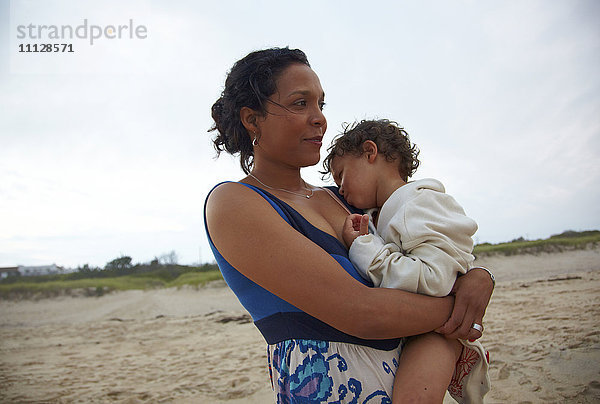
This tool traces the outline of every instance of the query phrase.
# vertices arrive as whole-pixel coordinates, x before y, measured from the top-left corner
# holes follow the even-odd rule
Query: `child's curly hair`
[[[331,173],[331,163],[336,156],[342,156],[348,152],[358,157],[363,154],[363,143],[368,140],[372,141],[377,145],[378,153],[385,155],[387,161],[398,161],[398,167],[401,177],[405,181],[414,174],[420,163],[418,159],[419,150],[415,144],[411,144],[408,133],[395,122],[384,119],[378,120],[363,120],[357,123],[345,125],[342,133],[335,138],[328,149],[328,154],[323,163],[324,171],[320,172],[326,177]]]

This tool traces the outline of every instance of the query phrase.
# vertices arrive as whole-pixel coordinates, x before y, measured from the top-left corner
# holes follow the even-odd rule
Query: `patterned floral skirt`
[[[391,404],[393,382],[403,344],[390,352],[353,344],[312,340],[294,339],[267,346],[267,353],[271,382],[275,397],[275,402],[279,404],[311,403]],[[465,345],[447,392],[459,403],[483,403],[483,396],[491,389],[488,371],[489,357],[479,342],[460,341]]]
[[[391,403],[391,398],[394,376],[397,369],[401,346],[391,351],[385,351],[363,346],[345,343],[298,339],[285,341],[266,347],[272,386],[277,404],[308,403],[345,403],[378,404]]]

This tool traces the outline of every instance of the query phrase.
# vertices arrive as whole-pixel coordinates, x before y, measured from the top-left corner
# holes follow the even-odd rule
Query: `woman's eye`
[[[307,105],[306,100],[299,100],[294,103],[294,104],[300,106],[305,106]]]
[[[324,102],[320,102],[319,105],[320,109],[323,110],[326,105],[326,103]]]

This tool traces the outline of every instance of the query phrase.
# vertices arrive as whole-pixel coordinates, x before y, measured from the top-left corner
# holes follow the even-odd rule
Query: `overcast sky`
[[[52,264],[73,267],[87,263],[99,266],[123,254],[139,263],[174,250],[183,264],[212,261],[203,226],[203,204],[207,193],[217,182],[242,178],[237,158],[222,155],[217,161],[210,140],[210,107],[220,93],[228,68],[250,51],[275,45],[304,49],[326,92],[328,130],[324,143],[328,144],[344,123],[364,118],[388,118],[401,123],[421,150],[422,165],[413,178],[437,177],[479,225],[475,241],[496,243],[520,237],[539,239],[567,230],[600,229],[600,1],[580,1],[255,1],[11,1],[0,1],[0,266]],[[48,38],[51,28],[43,28],[38,40],[37,26],[82,26],[87,21],[85,38]],[[91,38],[91,25],[101,27],[128,25],[147,34],[132,38],[127,27],[119,38]],[[72,43],[73,53],[19,52],[19,44]],[[317,167],[304,169],[305,179],[315,185],[322,185]],[[33,37],[18,38],[19,26],[33,26]]]

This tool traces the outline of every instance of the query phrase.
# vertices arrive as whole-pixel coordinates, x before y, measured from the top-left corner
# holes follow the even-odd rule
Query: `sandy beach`
[[[151,402],[198,403],[273,403],[266,361],[265,343],[248,316],[224,283],[217,282],[200,289],[171,289],[112,293],[101,297],[64,297],[40,300],[0,301],[0,403],[47,403],[94,402],[143,403]],[[487,257],[476,262],[495,269],[497,285],[484,322],[487,330],[481,341],[490,352],[492,389],[486,397],[486,403],[536,403],[543,402],[600,403],[600,248],[586,250],[530,255]]]

